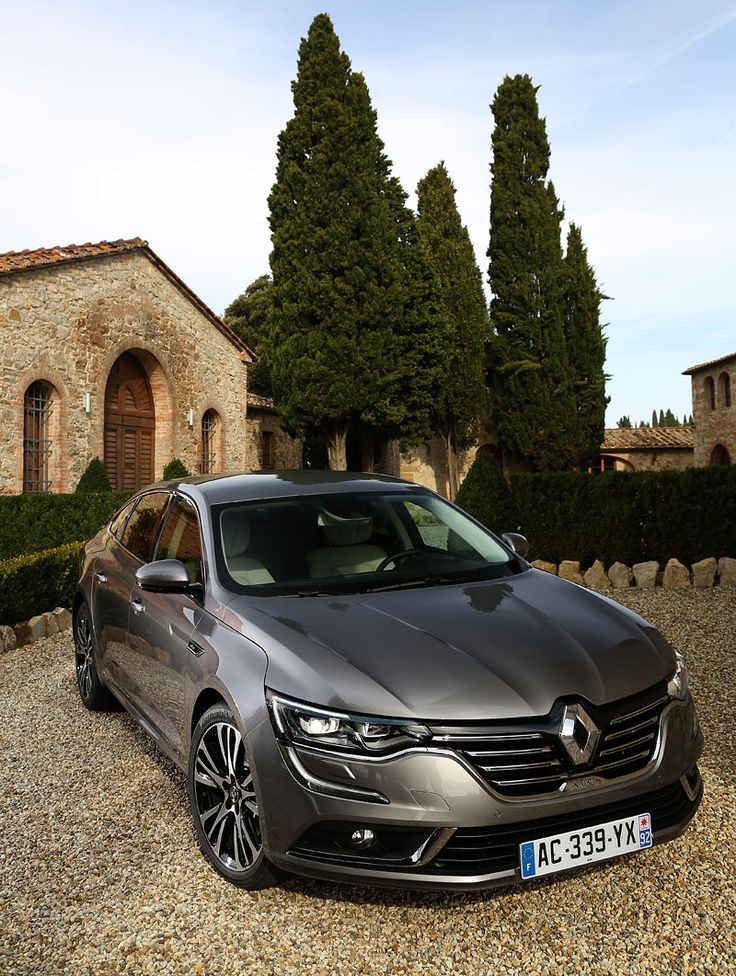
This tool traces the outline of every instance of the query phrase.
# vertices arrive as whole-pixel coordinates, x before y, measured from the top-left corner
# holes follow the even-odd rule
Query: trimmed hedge
[[[577,472],[515,475],[511,480],[511,492],[518,514],[520,529],[530,540],[530,559],[539,558],[559,563],[564,558],[579,560],[583,566],[591,565],[596,558],[609,565],[618,560],[629,565],[643,560],[656,560],[662,565],[672,556],[689,565],[703,557],[736,556],[736,467],[710,467],[658,472],[615,472],[593,475]],[[479,509],[467,508],[477,518]]]
[[[585,566],[598,558],[608,565],[616,561],[632,564],[644,560],[656,560],[661,564],[674,557],[687,564],[709,556],[719,557],[736,553],[736,468],[711,467],[659,472],[617,472],[593,475],[575,472],[515,476],[512,480],[512,491],[518,507],[522,531],[530,537],[532,557],[558,562],[565,558],[579,559]]]
[[[81,542],[71,542],[59,547],[36,553],[20,556],[0,562],[0,624],[15,624],[41,613],[52,610],[58,606],[69,607],[79,578]]]
[[[25,553],[31,553],[53,548],[75,540],[92,538],[130,496],[131,492],[102,492],[98,493],[44,494],[32,494],[0,496],[0,561]]]
[[[104,466],[99,458],[95,457],[91,461],[82,475],[76,489],[77,493],[111,492],[112,490],[108,475]]]

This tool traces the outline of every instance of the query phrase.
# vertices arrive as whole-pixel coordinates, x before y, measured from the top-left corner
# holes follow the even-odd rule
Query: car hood
[[[594,704],[603,704],[633,695],[667,678],[674,668],[673,651],[657,631],[636,615],[603,596],[535,569],[515,576],[491,581],[364,594],[309,597],[238,597],[228,606],[228,617],[244,634],[262,646],[269,658],[266,680],[270,688],[303,701],[365,714],[431,720],[475,720],[546,715],[559,697],[579,696]]]

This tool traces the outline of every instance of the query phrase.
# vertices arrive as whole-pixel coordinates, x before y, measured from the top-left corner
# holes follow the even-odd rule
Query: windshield
[[[232,591],[268,595],[318,595],[322,593],[368,592],[398,588],[496,578],[517,573],[526,566],[485,530],[436,495],[420,490],[405,492],[357,492],[233,503],[212,507],[218,574],[223,584]]]

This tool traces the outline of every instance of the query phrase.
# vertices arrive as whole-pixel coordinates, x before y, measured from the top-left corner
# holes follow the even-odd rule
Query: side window
[[[203,564],[201,540],[198,516],[194,504],[179,496],[172,506],[157,547],[156,559],[178,559],[186,566],[191,582],[203,582]]]
[[[119,542],[127,519],[130,514],[135,503],[135,501],[131,501],[126,504],[114,517],[110,524],[110,531]]]
[[[153,492],[144,495],[140,498],[125,527],[120,543],[134,555],[145,563],[152,558],[153,550],[163,514],[170,495],[165,492]]]

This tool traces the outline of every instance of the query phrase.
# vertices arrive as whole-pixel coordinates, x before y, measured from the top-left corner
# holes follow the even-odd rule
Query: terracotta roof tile
[[[129,240],[103,241],[95,244],[87,243],[80,245],[57,246],[12,252],[0,253],[0,273],[11,273],[58,263],[85,259],[147,247],[147,241],[137,237]]]
[[[653,450],[666,448],[683,449],[693,449],[693,427],[645,427],[629,429],[621,428],[606,429],[601,451]]]
[[[729,361],[736,360],[736,352],[735,352],[719,358],[689,367],[688,369],[684,370],[682,375],[689,375],[701,370],[722,364],[724,364]]]
[[[275,405],[273,399],[249,392],[247,394],[247,406],[250,408],[267,410],[276,412]]]

